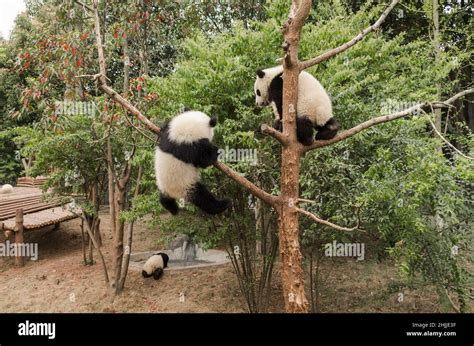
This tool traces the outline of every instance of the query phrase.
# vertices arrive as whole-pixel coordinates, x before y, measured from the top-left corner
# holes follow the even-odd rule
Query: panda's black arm
[[[201,168],[205,168],[210,166],[216,162],[218,157],[218,147],[216,146],[207,139],[202,139],[195,145],[197,150],[195,158],[196,158],[194,165]]]
[[[161,150],[172,155],[181,161],[192,164],[197,167],[201,168],[205,168],[213,164],[217,160],[218,152],[218,148],[207,139],[201,139],[193,143],[189,143],[177,144],[170,141],[165,136],[161,138],[159,146]]]

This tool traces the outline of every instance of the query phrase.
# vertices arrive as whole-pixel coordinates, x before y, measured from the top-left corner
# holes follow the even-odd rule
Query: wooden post
[[[24,229],[23,224],[23,210],[24,209],[20,208],[16,210],[16,216],[15,237],[15,265],[18,266],[24,266],[24,257],[19,253],[22,248],[22,245],[24,240],[23,233]]]

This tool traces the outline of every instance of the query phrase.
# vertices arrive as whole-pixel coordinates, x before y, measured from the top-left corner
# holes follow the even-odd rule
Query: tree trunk
[[[282,202],[279,214],[279,241],[282,269],[282,283],[285,302],[285,308],[287,312],[308,312],[308,302],[305,296],[304,283],[304,271],[301,264],[302,259],[299,238],[299,215],[296,209],[299,195],[300,157],[301,159],[300,146],[296,134],[296,109],[298,93],[298,80],[300,72],[298,62],[298,45],[300,34],[300,28],[290,26],[284,33],[285,42],[284,46],[288,47],[286,51],[285,66],[283,74],[283,133],[290,141],[282,147],[281,188],[281,196]]]
[[[118,219],[120,214],[124,209],[126,189],[117,189],[115,194],[117,207],[116,212],[117,219],[116,220],[116,227],[113,238],[114,256],[113,265],[114,279],[112,282],[112,288],[115,289],[115,293],[120,293],[119,284],[121,276],[123,253],[124,224],[124,222]]]
[[[113,244],[115,250],[116,238],[117,234],[116,217],[116,211],[115,188],[113,168],[112,143],[111,145],[110,133],[107,139],[107,150],[108,172],[108,183],[109,205],[110,223],[110,227],[113,238]],[[114,277],[111,283],[111,289],[113,292],[116,287],[114,283],[116,278]],[[115,270],[112,271],[115,273]],[[115,267],[115,260],[114,265]]]
[[[440,37],[439,26],[439,7],[438,0],[432,0],[432,8],[433,30],[433,43],[432,41],[435,56],[435,60],[436,64],[439,64],[440,54],[440,40],[439,35]],[[435,109],[435,126],[437,130],[441,133],[442,132],[441,127],[441,109]],[[436,85],[437,89],[437,99],[440,99],[441,93],[441,86],[438,82]],[[433,135],[436,136],[436,134]]]
[[[308,306],[308,302],[305,296],[304,285],[304,273],[301,262],[302,258],[300,250],[299,233],[299,215],[295,208],[299,194],[299,155],[298,151],[291,147],[283,148],[282,159],[282,195],[284,202],[281,208],[279,219],[279,241],[282,269],[282,280],[283,292],[285,299],[285,308],[287,312],[307,312]]]
[[[123,40],[123,58],[124,66],[123,87],[123,93],[124,97],[127,97],[129,89],[130,67],[130,59],[128,45],[128,38],[126,33],[124,33]]]

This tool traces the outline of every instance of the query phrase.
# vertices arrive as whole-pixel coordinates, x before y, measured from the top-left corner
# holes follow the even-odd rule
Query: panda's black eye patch
[[[258,88],[256,92],[257,96],[259,96],[260,98],[261,94],[260,90],[258,90]]]

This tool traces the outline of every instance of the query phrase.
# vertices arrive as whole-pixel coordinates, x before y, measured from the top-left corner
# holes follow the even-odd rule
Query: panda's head
[[[187,111],[176,116],[170,121],[168,133],[169,138],[174,142],[179,144],[186,143],[192,143],[202,139],[207,139],[212,142],[214,132],[214,128],[217,123],[217,117],[210,117],[204,113],[197,111]]]
[[[263,107],[269,104],[270,100],[269,97],[269,93],[270,85],[274,78],[280,76],[283,70],[283,66],[279,65],[279,66],[274,67],[256,71],[256,78],[254,86],[255,98],[256,106]]]

